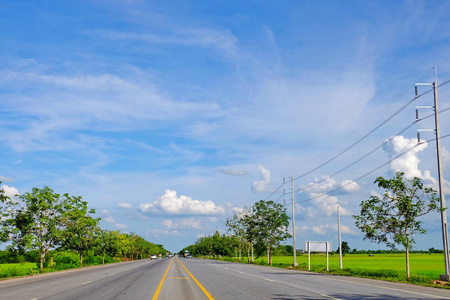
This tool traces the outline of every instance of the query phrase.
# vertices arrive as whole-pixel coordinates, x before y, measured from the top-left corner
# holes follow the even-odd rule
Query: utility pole
[[[337,209],[338,227],[338,231],[339,249],[340,265],[340,269],[343,269],[342,252],[342,243],[341,238],[340,221],[340,207],[338,204]]]
[[[254,261],[254,253],[253,240],[251,243],[251,259],[253,263]],[[252,210],[253,206],[251,204],[250,209],[250,213],[252,217]]]
[[[295,177],[291,176],[291,190],[292,208],[292,223],[293,241],[293,247],[294,263],[292,264],[295,266],[293,267],[298,266],[296,254],[296,242],[295,223],[295,207],[294,203],[295,201],[294,196],[295,198],[294,183],[294,178]]]
[[[449,267],[450,269],[449,253],[447,219],[446,211],[445,194],[445,190],[443,184],[444,179],[443,174],[443,170],[441,160],[441,152],[440,129],[439,115],[438,104],[438,92],[437,75],[437,71],[436,66],[434,66],[435,80],[432,84],[425,84],[417,83],[415,89],[416,97],[418,97],[417,86],[420,85],[431,85],[433,89],[434,93],[434,106],[435,124],[436,146],[437,155],[438,175],[439,188],[440,200],[441,216],[442,232],[444,251],[445,267],[445,274],[440,274],[440,279],[444,281],[450,281],[450,274]]]

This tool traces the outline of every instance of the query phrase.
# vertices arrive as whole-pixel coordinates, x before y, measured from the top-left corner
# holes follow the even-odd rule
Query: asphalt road
[[[61,299],[65,300],[76,299],[145,299],[150,300],[165,299],[247,299],[281,299],[285,300],[298,299],[439,299],[450,299],[450,290],[432,288],[374,280],[313,273],[217,261],[177,258],[170,259],[144,260],[33,276],[25,278],[5,280],[0,282],[0,299],[16,300],[47,299]]]

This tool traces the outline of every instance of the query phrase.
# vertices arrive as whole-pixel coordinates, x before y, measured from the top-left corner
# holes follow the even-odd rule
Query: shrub
[[[67,251],[63,251],[65,252],[56,252],[52,254],[53,263],[54,264],[49,267],[53,267],[58,270],[61,270],[73,268],[77,268],[79,265],[79,258],[77,254],[73,252]]]

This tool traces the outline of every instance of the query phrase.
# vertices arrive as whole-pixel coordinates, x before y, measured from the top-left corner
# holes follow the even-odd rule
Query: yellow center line
[[[152,298],[152,300],[157,300],[161,291],[162,287],[168,273],[170,267],[173,261],[173,259],[172,258],[160,282]]]
[[[177,259],[178,261],[185,270],[194,281],[204,293],[207,297],[210,300],[215,300],[212,296],[201,284],[188,270],[181,262],[177,257]]]

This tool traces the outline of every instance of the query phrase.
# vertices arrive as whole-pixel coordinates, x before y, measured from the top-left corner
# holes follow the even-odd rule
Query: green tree
[[[48,187],[41,188],[33,188],[31,193],[27,192],[19,196],[24,206],[20,207],[16,204],[11,203],[16,207],[11,209],[10,224],[15,228],[11,235],[13,246],[21,251],[25,249],[38,249],[40,256],[40,269],[43,270],[46,254],[54,247],[59,244],[61,236],[62,224],[62,208],[60,199],[60,195],[56,193]]]
[[[118,254],[119,250],[119,240],[116,234],[115,236],[111,231],[105,230],[99,230],[96,235],[95,240],[95,254],[97,255],[101,255],[102,257],[102,262],[104,265],[105,261],[105,256],[107,255],[111,257],[115,257]]]
[[[268,253],[269,264],[272,265],[272,252],[275,246],[279,245],[279,243],[292,236],[288,232],[287,228],[289,225],[289,218],[286,213],[286,209],[282,204],[276,203],[273,201],[268,201],[260,200],[253,205],[253,212],[249,218],[247,218],[247,233],[249,240],[253,241],[257,244],[261,244],[265,245]]]
[[[74,250],[79,254],[80,266],[83,266],[83,257],[84,253],[95,246],[95,238],[96,234],[100,229],[98,228],[99,218],[95,218],[91,215],[95,214],[95,210],[93,209],[88,210],[88,203],[82,200],[82,196],[70,196],[65,193],[63,202],[62,221],[64,225],[64,229],[62,232],[62,247],[69,250]]]
[[[418,218],[433,211],[439,211],[439,198],[436,198],[436,191],[431,188],[425,187],[419,178],[406,179],[403,172],[396,172],[395,177],[391,179],[386,179],[382,177],[378,177],[375,181],[379,188],[384,189],[384,193],[382,198],[375,195],[368,200],[361,202],[360,206],[361,208],[360,215],[353,215],[356,220],[356,225],[365,235],[364,239],[368,239],[378,243],[383,243],[395,250],[395,245],[402,245],[406,251],[406,275],[409,280],[410,276],[409,252],[415,242],[412,236],[416,233],[422,234],[426,232],[422,227],[422,222]]]
[[[342,241],[342,254],[347,254],[351,252],[351,249],[346,241]],[[337,248],[336,252],[339,253],[339,249],[340,250],[338,246],[338,250]]]
[[[9,208],[11,207],[11,201],[10,197],[9,197],[1,186],[0,187],[0,242],[6,242],[8,239],[10,234],[11,228],[11,220],[10,222],[11,213]],[[0,182],[0,186],[2,184],[1,180]]]
[[[243,211],[236,212],[231,219],[227,219],[226,224],[228,231],[238,238],[239,244],[239,249],[244,248],[247,253],[247,263],[250,263],[250,254],[252,246],[252,242],[251,237],[252,237],[249,233],[249,223],[251,216],[250,212],[247,210],[241,210]]]

